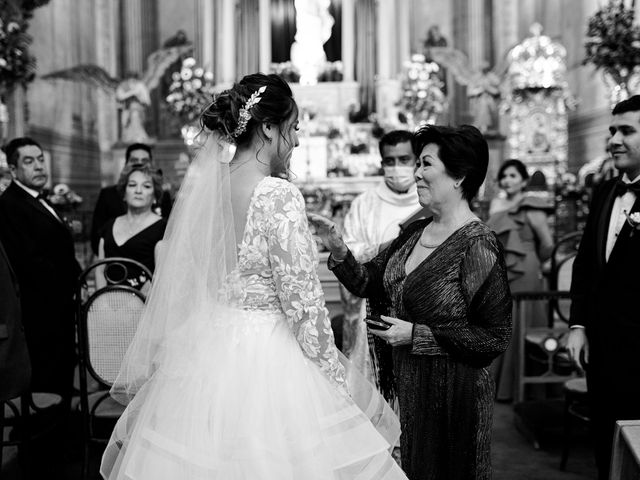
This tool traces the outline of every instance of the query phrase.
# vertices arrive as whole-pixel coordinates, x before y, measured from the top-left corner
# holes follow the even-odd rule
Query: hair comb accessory
[[[266,88],[266,85],[261,87],[256,91],[252,94],[245,104],[240,110],[239,114],[238,123],[236,127],[233,132],[229,135],[229,140],[233,141],[243,133],[245,132],[248,122],[251,117],[250,109],[260,102],[261,98],[261,94],[265,92]]]

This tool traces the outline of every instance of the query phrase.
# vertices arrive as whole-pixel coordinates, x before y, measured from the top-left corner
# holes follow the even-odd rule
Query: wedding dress
[[[197,242],[180,219],[170,219],[168,229],[169,244],[180,252],[165,250],[148,302],[147,311],[112,392],[115,398],[126,396],[131,401],[116,426],[102,459],[101,474],[108,479],[340,480],[353,479],[406,479],[388,451],[400,436],[397,418],[371,385],[340,361],[317,273],[318,254],[306,220],[304,201],[298,189],[286,180],[266,176],[255,188],[250,202],[244,234],[234,254],[217,242],[219,238],[233,239],[233,228],[213,228],[207,237],[198,230]],[[202,221],[215,222],[220,210],[206,212],[217,199],[193,199],[196,190],[205,194],[202,177],[211,167],[200,160],[202,171],[194,164],[186,179],[186,205],[177,204],[178,216],[191,216],[191,228],[203,229]],[[222,167],[222,177],[226,176],[224,160],[215,162]],[[215,258],[205,256],[213,249]]]

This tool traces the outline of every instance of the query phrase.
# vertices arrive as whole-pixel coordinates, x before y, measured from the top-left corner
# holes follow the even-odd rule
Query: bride
[[[129,405],[118,422],[102,458],[101,473],[105,479],[245,479],[250,480],[407,479],[388,452],[399,436],[398,420],[374,389],[348,367],[348,362],[339,358],[317,273],[318,254],[308,228],[303,197],[293,184],[269,174],[286,174],[293,148],[297,146],[298,109],[288,85],[277,75],[251,74],[217,96],[201,117],[207,138],[188,171],[170,219],[147,306],[112,390],[113,397]]]

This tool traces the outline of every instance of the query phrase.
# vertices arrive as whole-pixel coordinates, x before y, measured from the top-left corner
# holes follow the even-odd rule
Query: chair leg
[[[571,416],[569,410],[571,403],[570,397],[566,395],[565,398],[564,415],[563,438],[563,445],[560,466],[560,470],[565,471],[568,459],[572,433],[572,421]]]
[[[81,476],[82,480],[87,480],[88,476],[89,462],[89,446],[88,441],[85,441],[84,445],[83,446],[83,452],[82,467]]]
[[[5,407],[4,402],[0,402],[0,480],[2,477],[3,451],[4,447],[4,433],[5,424],[4,409]]]
[[[19,433],[22,437],[18,447],[18,452],[19,462],[22,472],[23,479],[29,479],[30,461],[30,452],[31,448],[30,441],[31,437],[30,430],[31,425],[30,424],[30,394],[28,395],[22,395],[20,398],[20,402],[21,408],[19,426],[21,431]]]

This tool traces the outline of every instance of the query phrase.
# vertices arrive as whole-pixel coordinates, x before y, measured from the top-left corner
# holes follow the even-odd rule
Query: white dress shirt
[[[39,192],[24,185],[18,180],[14,178],[13,181],[18,186],[24,190],[33,197],[37,199],[58,221],[62,222],[61,218],[58,215],[52,207],[42,198],[38,198]]]
[[[606,261],[608,261],[618,236],[636,200],[636,195],[633,191],[628,191],[624,194],[616,198],[613,204],[609,225],[606,244],[605,257]],[[622,178],[623,183],[635,183],[640,181],[640,175],[630,181],[628,177],[625,173]]]

